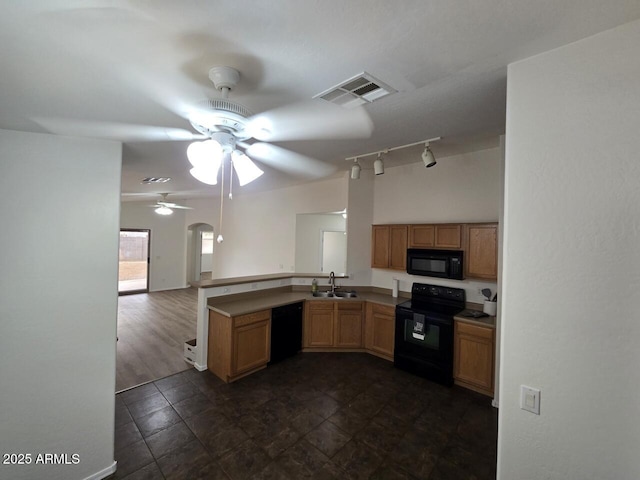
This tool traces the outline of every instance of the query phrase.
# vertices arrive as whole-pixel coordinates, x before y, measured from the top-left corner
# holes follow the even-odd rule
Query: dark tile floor
[[[115,456],[119,466],[112,479],[302,479],[427,479],[432,480],[495,479],[497,427],[497,410],[491,407],[489,398],[458,387],[447,388],[394,368],[391,363],[367,354],[351,353],[302,353],[232,384],[225,384],[210,373],[192,369],[116,395]]]

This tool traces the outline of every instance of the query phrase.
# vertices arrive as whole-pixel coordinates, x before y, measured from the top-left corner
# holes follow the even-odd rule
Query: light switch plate
[[[537,415],[540,415],[540,390],[530,387],[521,384],[520,407],[522,409],[531,412]]]

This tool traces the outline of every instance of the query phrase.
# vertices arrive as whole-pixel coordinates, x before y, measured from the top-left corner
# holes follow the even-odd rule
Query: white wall
[[[640,283],[640,101],[640,20],[509,66],[506,147],[505,228],[502,324],[502,362],[499,423],[498,479],[640,479],[640,389],[638,381],[640,322],[638,306]],[[519,409],[519,387],[523,384],[542,389],[540,417]]]
[[[175,208],[172,215],[165,216],[156,214],[153,208],[148,208],[155,202],[149,201],[143,202],[123,202],[121,208],[120,228],[130,228],[151,229],[151,237],[149,275],[149,291],[155,291],[182,288],[188,286],[186,278],[186,258],[187,232],[185,224],[185,210]]]
[[[428,169],[420,162],[386,169],[383,175],[375,176],[373,200],[373,224],[397,223],[494,222],[499,219],[502,175],[501,170],[502,152],[499,147],[437,159],[437,165]],[[410,275],[406,273],[379,269],[372,269],[372,285],[391,290],[394,277],[400,279],[400,291],[410,291],[413,282],[426,283],[462,288],[466,291],[467,301],[481,303],[483,299],[477,289],[490,288],[494,293],[497,288],[496,283],[472,280],[456,281]]]
[[[0,212],[0,272],[0,453],[33,453],[32,465],[12,466],[0,464],[0,478],[23,479],[82,479],[101,472],[103,478],[114,466],[114,412],[117,293],[118,235],[121,147],[120,143],[0,130],[0,190],[8,202]],[[38,453],[79,454],[80,463],[76,465],[43,466],[34,464]]]
[[[246,193],[235,191],[233,201],[225,197],[222,232],[225,242],[214,245],[213,278],[223,278],[294,271],[295,263],[296,214],[301,213],[318,213],[343,210],[346,206],[346,179],[341,177],[287,188],[258,193]],[[219,198],[191,199],[185,203],[195,209],[186,211],[186,224],[205,223],[213,225],[215,236],[220,233],[219,222]]]

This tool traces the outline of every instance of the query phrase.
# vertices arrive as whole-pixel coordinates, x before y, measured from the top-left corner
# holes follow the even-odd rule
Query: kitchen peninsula
[[[218,295],[207,297],[206,302],[206,354],[201,352],[202,365],[226,382],[232,382],[266,367],[270,359],[271,327],[271,315],[272,309],[300,302],[304,304],[302,352],[320,351],[365,352],[393,362],[393,355],[395,320],[395,306],[408,298],[410,293],[402,292],[395,298],[387,290],[375,287],[353,286],[346,287],[342,290],[357,290],[357,296],[350,298],[331,297],[327,298],[313,297],[310,292],[310,282],[313,277],[324,281],[322,274],[274,274],[270,275],[198,282],[199,298],[206,291],[215,290]],[[476,324],[491,329],[495,327],[495,318],[490,317]],[[490,394],[490,388],[485,388],[482,393]],[[468,308],[479,308],[474,304],[469,304]],[[319,289],[324,290],[329,287],[322,285]],[[489,367],[493,368],[493,356]]]

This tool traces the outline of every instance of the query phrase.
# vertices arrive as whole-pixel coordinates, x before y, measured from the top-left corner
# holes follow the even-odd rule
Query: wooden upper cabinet
[[[435,225],[410,225],[409,230],[409,248],[433,248],[435,245]]]
[[[498,224],[491,223],[489,224],[467,224],[465,237],[467,242],[465,264],[466,266],[465,277],[480,278],[490,280],[497,280],[497,267],[498,251],[497,246]]]
[[[397,270],[406,270],[407,244],[408,227],[405,225],[391,225],[390,230],[389,265],[389,268]]]
[[[371,264],[372,268],[389,268],[389,263],[390,232],[389,225],[373,225],[372,230],[372,260]]]
[[[419,224],[409,226],[409,240],[408,244],[410,248],[425,248],[460,249],[462,246],[462,224]]]
[[[371,264],[372,268],[389,268],[399,270],[406,270],[406,251],[408,243],[408,225],[372,225],[372,260]]]
[[[462,246],[461,236],[462,232],[462,224],[455,224],[447,225],[443,224],[441,225],[435,225],[435,248],[452,249],[460,249]]]

